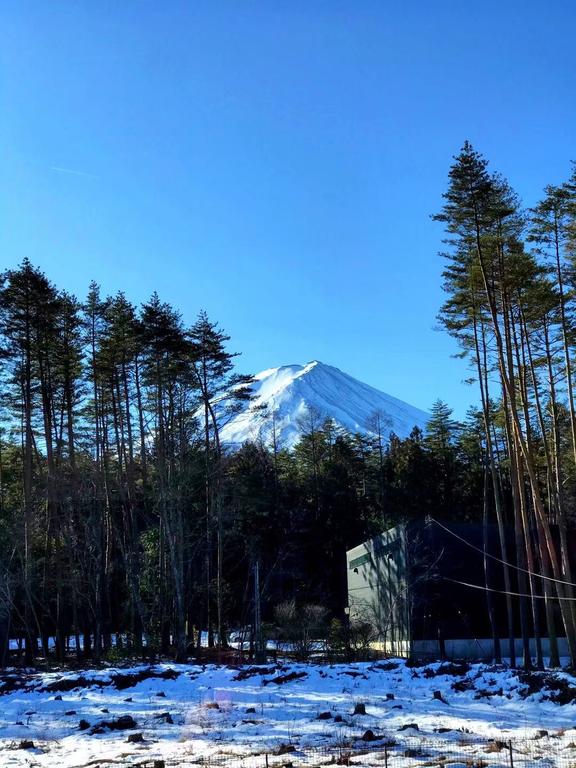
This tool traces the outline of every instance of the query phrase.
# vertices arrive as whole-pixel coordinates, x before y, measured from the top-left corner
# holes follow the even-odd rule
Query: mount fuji
[[[421,410],[359,381],[335,367],[316,361],[303,365],[289,365],[265,370],[255,376],[251,386],[252,399],[243,410],[221,427],[221,441],[232,448],[248,441],[262,441],[268,445],[272,444],[274,433],[278,447],[292,449],[313,419],[320,422],[330,417],[339,428],[350,433],[358,433],[369,436],[375,434],[375,420],[378,415],[383,436],[387,437],[392,431],[400,438],[408,437],[414,426],[424,428],[429,418],[428,414]]]

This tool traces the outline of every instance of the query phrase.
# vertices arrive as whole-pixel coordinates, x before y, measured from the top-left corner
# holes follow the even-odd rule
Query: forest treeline
[[[519,622],[526,665],[530,663],[529,637],[536,637],[537,664],[544,664],[541,638],[549,638],[552,664],[559,663],[557,636],[566,635],[573,664],[576,660],[576,604],[569,542],[576,494],[576,411],[573,392],[576,294],[576,174],[559,186],[546,188],[541,203],[526,211],[504,178],[488,170],[486,161],[467,143],[452,165],[442,211],[435,218],[446,226],[445,302],[439,318],[471,363],[471,379],[479,389],[479,407],[471,409],[464,423],[454,422],[449,406],[437,400],[424,434],[416,428],[405,440],[389,434],[384,414],[375,413],[372,437],[346,434],[319,414],[309,413],[302,425],[302,439],[293,450],[256,441],[234,450],[220,441],[221,426],[248,402],[251,377],[237,373],[227,334],[203,312],[187,327],[177,310],[156,296],[137,308],[123,292],[104,298],[94,283],[81,299],[57,287],[28,261],[0,275],[0,662],[6,662],[9,637],[21,640],[26,663],[51,653],[64,660],[71,636],[79,657],[100,659],[111,650],[113,636],[121,637],[131,653],[170,653],[181,660],[198,648],[204,636],[210,645],[225,646],[228,629],[250,625],[257,609],[269,620],[279,604],[322,605],[331,616],[342,619],[346,598],[345,550],[403,520],[425,518],[492,523],[498,526],[507,596],[507,627],[497,626],[489,589],[478,603],[491,617],[495,658],[513,653],[514,626]],[[262,605],[254,605],[254,574],[258,572]],[[510,646],[500,649],[499,635],[510,637]],[[490,570],[486,559],[485,584],[490,589]],[[275,417],[262,411],[263,424]]]
[[[576,609],[570,529],[574,519],[574,488],[576,460],[576,414],[574,396],[574,372],[576,288],[576,168],[564,184],[546,186],[541,201],[527,211],[505,178],[489,170],[487,161],[467,141],[451,167],[442,211],[433,218],[445,225],[446,237],[444,288],[447,295],[440,317],[444,327],[458,340],[462,354],[470,360],[474,378],[478,383],[483,425],[482,460],[485,469],[484,520],[494,520],[499,528],[507,607],[508,641],[506,649],[500,649],[489,577],[486,559],[487,602],[494,638],[494,656],[509,655],[514,663],[514,614],[519,613],[524,666],[531,665],[529,638],[534,636],[537,666],[544,665],[542,637],[550,639],[550,664],[559,664],[557,632],[566,637],[572,665],[576,665]],[[508,546],[505,525],[514,527],[514,547]],[[503,503],[503,483],[509,485],[509,505]]]
[[[376,439],[344,434],[315,413],[308,414],[300,444],[293,452],[252,442],[233,452],[220,442],[220,426],[246,402],[250,378],[236,373],[226,334],[202,312],[191,327],[185,327],[178,312],[155,295],[138,309],[122,293],[103,299],[94,283],[82,301],[53,285],[43,273],[27,261],[0,276],[1,407],[0,458],[0,616],[2,656],[5,660],[8,636],[22,641],[27,662],[52,651],[63,660],[71,636],[80,656],[99,658],[110,649],[113,635],[122,636],[132,652],[171,652],[182,659],[198,645],[202,631],[212,644],[225,643],[227,628],[250,625],[253,617],[253,569],[258,562],[264,619],[271,618],[275,607],[286,600],[323,605],[334,616],[342,615],[346,599],[345,550],[403,516],[476,509],[480,485],[478,422],[457,430],[445,405],[438,403],[426,436],[416,430],[408,440],[388,439],[383,415],[374,414]]]

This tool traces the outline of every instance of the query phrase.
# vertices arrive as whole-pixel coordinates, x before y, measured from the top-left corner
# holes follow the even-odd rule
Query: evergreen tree
[[[452,483],[457,464],[457,444],[460,427],[452,418],[452,409],[444,402],[438,400],[432,405],[431,416],[426,425],[425,443],[432,452],[438,467],[438,486],[441,509],[443,515],[453,507],[453,491]]]
[[[191,343],[191,360],[199,391],[203,416],[205,468],[206,553],[205,557],[206,583],[206,623],[211,643],[213,635],[211,612],[212,554],[213,529],[216,533],[216,606],[217,636],[219,646],[226,645],[225,629],[223,618],[223,544],[222,473],[222,447],[220,437],[221,428],[241,407],[250,397],[250,377],[234,373],[234,360],[237,355],[228,351],[225,347],[230,338],[202,311],[187,335]]]

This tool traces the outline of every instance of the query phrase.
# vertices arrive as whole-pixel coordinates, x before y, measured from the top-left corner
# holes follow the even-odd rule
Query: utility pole
[[[257,558],[254,563],[254,622],[255,644],[255,664],[262,664],[266,662],[266,650],[263,644],[261,616],[260,574],[259,571],[259,561]]]

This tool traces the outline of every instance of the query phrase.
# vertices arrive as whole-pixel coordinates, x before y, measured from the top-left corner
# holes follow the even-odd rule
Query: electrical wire
[[[510,563],[478,547],[467,540],[447,527],[431,516],[427,516],[429,520],[471,548],[483,555],[504,565],[513,569],[544,580],[576,588],[576,583],[540,574]],[[564,599],[576,599],[576,598],[561,598]]]
[[[446,581],[454,583],[471,588],[488,592],[530,599],[534,598],[539,599],[574,601],[576,602],[576,597],[565,597],[528,594],[496,589],[481,585],[473,584],[457,580],[447,577],[441,577]]]

